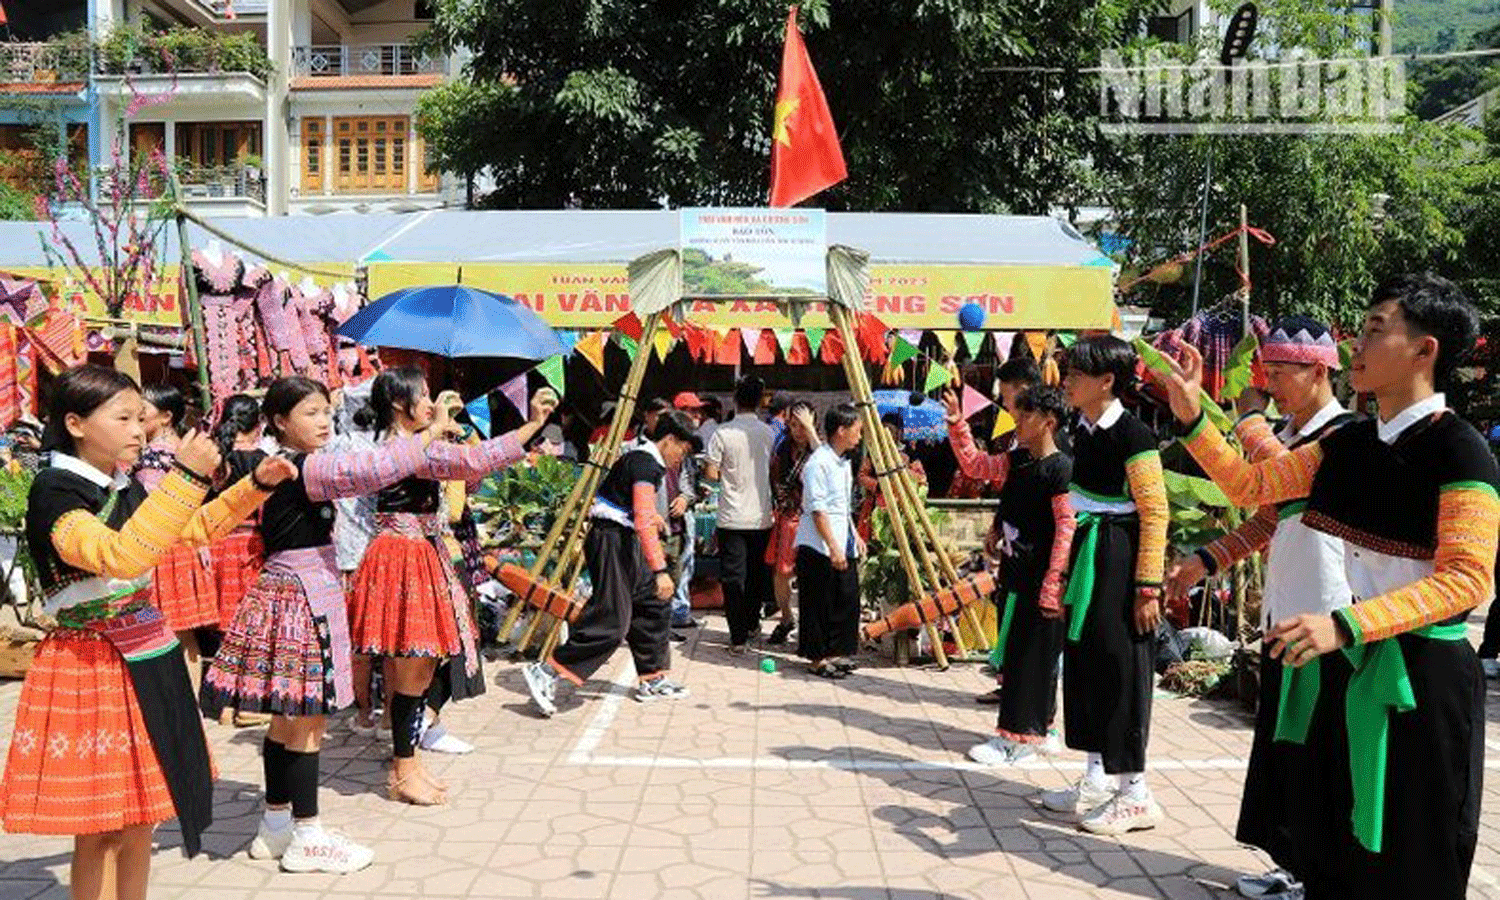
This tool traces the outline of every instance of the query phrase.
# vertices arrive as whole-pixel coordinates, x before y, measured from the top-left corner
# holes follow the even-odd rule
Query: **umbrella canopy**
[[[483,357],[540,360],[568,352],[551,329],[538,315],[513,298],[462,285],[445,285],[403,289],[387,294],[354,314],[339,327],[338,334],[368,346],[401,348],[428,352],[447,357]]]
[[[947,436],[946,411],[940,402],[916,393],[921,402],[914,406],[910,401],[914,394],[903,390],[883,390],[872,393],[880,416],[894,411],[903,417],[903,440],[913,442],[932,442],[944,440]]]

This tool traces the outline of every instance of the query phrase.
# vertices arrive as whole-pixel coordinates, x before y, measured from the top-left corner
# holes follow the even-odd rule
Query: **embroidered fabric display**
[[[1216,305],[1202,310],[1177,329],[1165,332],[1156,339],[1155,346],[1163,351],[1170,350],[1173,336],[1177,336],[1194,347],[1202,354],[1204,362],[1204,386],[1217,401],[1220,397],[1224,384],[1224,373],[1233,350],[1243,336],[1243,312],[1237,299],[1232,296]],[[1257,339],[1264,343],[1271,329],[1262,317],[1251,315],[1250,326]]]

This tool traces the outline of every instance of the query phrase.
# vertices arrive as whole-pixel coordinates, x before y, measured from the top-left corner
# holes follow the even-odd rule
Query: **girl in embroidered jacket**
[[[202,545],[227,533],[269,496],[270,489],[296,474],[283,460],[269,460],[207,505],[202,503],[220,455],[209,437],[191,431],[179,442],[170,470],[152,492],[120,472],[135,462],[145,443],[141,392],[127,375],[88,364],[63,373],[54,384],[44,445],[53,455],[30,489],[26,522],[28,543],[46,595],[46,610],[59,621],[39,647],[22,689],[0,797],[0,822],[9,832],[75,836],[70,885],[74,898],[145,898],[154,826],[175,816],[180,820],[185,852],[196,855],[201,832],[211,820],[212,766],[181,650],[162,616],[148,601],[148,578],[166,551],[180,542]]]
[[[1119,398],[1133,387],[1138,358],[1128,343],[1111,335],[1082,338],[1068,352],[1064,388],[1069,404],[1081,414],[1072,431],[1073,461],[1069,499],[1076,515],[1070,579],[1064,598],[1068,626],[1064,652],[1064,711],[1066,746],[1089,753],[1085,774],[1073,788],[1043,794],[1046,808],[1081,815],[1080,828],[1098,834],[1117,834],[1156,826],[1163,817],[1144,780],[1153,688],[1155,632],[1161,616],[1161,587],[1169,518],[1160,458],[1153,433],[1123,406]],[[1117,775],[1117,785],[1110,785],[1108,775]]]
[[[394,681],[391,702],[393,761],[387,791],[393,800],[429,806],[446,801],[446,788],[424,769],[416,755],[423,720],[424,698],[439,662],[451,658],[463,662],[465,677],[474,675],[478,665],[478,633],[468,594],[441,543],[450,526],[441,509],[442,481],[460,479],[475,487],[482,478],[524,458],[524,445],[541,429],[556,407],[557,395],[544,388],[531,399],[529,420],[514,432],[465,447],[442,442],[443,453],[432,456],[418,471],[382,489],[376,499],[376,523],[380,533],[372,540],[355,575],[349,603],[352,639],[356,653],[394,658]],[[400,441],[411,435],[454,430],[449,409],[439,409],[430,397],[424,375],[419,368],[405,367],[383,371],[371,388],[371,404],[376,416],[375,431],[379,440]]]
[[[1052,725],[1055,716],[1058,658],[1063,646],[1062,588],[1069,562],[1075,519],[1069,496],[1071,460],[1057,448],[1054,436],[1068,413],[1061,391],[1039,384],[1026,388],[1011,405],[1017,421],[1017,446],[1003,454],[985,454],[978,449],[954,392],[944,393],[950,440],[960,467],[968,477],[1000,489],[1000,504],[986,542],[988,554],[999,561],[997,601],[1001,608],[997,637],[998,667],[1003,675],[995,738],[969,749],[969,758],[986,765],[1007,765],[1042,752],[1060,750]]]
[[[218,622],[218,598],[206,548],[178,545],[167,550],[151,577],[150,600],[163,614],[183,649],[191,681],[196,693],[202,674],[202,661],[195,629],[216,626]],[[130,471],[149,491],[155,489],[171,470],[186,412],[186,401],[178,387],[163,383],[144,386],[143,394],[145,414],[144,427],[148,443]]]
[[[373,851],[321,826],[318,816],[319,753],[327,715],[352,703],[353,690],[346,605],[332,540],[334,499],[374,493],[452,454],[430,434],[409,436],[366,451],[318,452],[332,437],[330,397],[324,385],[304,377],[287,377],[270,384],[262,404],[266,423],[288,460],[301,472],[301,480],[281,485],[262,510],[260,528],[267,555],[265,566],[242,600],[206,679],[204,708],[271,713],[273,717],[262,746],[265,781],[265,813],[249,852],[253,859],[278,859],[284,871],[352,872],[370,865]]]
[[[1303,743],[1312,762],[1304,801],[1317,815],[1298,817],[1293,838],[1312,847],[1303,880],[1308,898],[1374,896],[1464,897],[1477,839],[1484,759],[1484,677],[1463,625],[1469,610],[1492,595],[1500,512],[1495,461],[1478,432],[1451,413],[1440,391],[1478,338],[1478,317],[1456,285],[1427,272],[1396,277],[1376,287],[1351,359],[1353,389],[1376,396],[1378,416],[1349,424],[1288,453],[1253,465],[1245,461],[1201,415],[1202,358],[1186,346],[1163,382],[1178,420],[1188,427],[1185,445],[1235,504],[1250,505],[1308,497],[1304,524],[1344,540],[1349,603],[1330,612],[1306,613],[1281,620],[1267,633],[1272,655],[1287,665],[1275,739]]]

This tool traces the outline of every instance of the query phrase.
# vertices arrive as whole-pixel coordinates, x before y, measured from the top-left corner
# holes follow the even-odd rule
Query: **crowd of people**
[[[1477,837],[1484,743],[1484,674],[1463,628],[1469,610],[1492,598],[1500,513],[1495,460],[1479,433],[1448,410],[1442,389],[1477,336],[1477,316],[1449,281],[1412,274],[1376,288],[1347,375],[1353,393],[1374,400],[1371,415],[1350,413],[1334,394],[1341,360],[1328,323],[1287,316],[1262,345],[1267,391],[1281,419],[1247,393],[1234,431],[1245,458],[1203,414],[1202,357],[1182,343],[1156,382],[1188,452],[1234,503],[1260,511],[1230,535],[1171,559],[1161,436],[1128,408],[1141,401],[1136,351],[1115,336],[1083,336],[1066,353],[1061,387],[1046,385],[1032,362],[1011,361],[999,370],[999,402],[1016,424],[1004,447],[980,446],[952,392],[942,398],[962,488],[1000,497],[984,554],[996,573],[997,636],[994,738],[969,750],[976,763],[1001,767],[1066,748],[1085,754],[1081,778],[1036,800],[1099,835],[1153,828],[1164,816],[1147,783],[1156,641],[1164,606],[1223,568],[1267,547],[1259,708],[1236,837],[1269,853],[1278,869],[1241,879],[1245,895],[1344,897],[1399,891],[1462,898]],[[74,836],[74,896],[145,896],[153,826],[176,816],[190,856],[211,819],[213,766],[200,718],[263,726],[264,813],[248,853],[292,871],[352,872],[370,864],[374,853],[319,820],[319,753],[330,715],[353,705],[351,729],[390,745],[389,798],[414,805],[445,804],[450,793],[418,753],[473,750],[441,722],[445,704],[484,693],[475,592],[488,578],[466,492],[539,446],[556,455],[580,455],[552,425],[560,398],[539,390],[520,428],[485,441],[456,421],[457,396],[433,396],[420,368],[393,367],[345,396],[297,375],[224,403],[213,432],[186,428],[183,395],[95,365],[67,370],[54,383],[25,528],[54,627],[39,648],[22,690],[0,797],[0,821],[7,831]],[[592,678],[624,642],[634,660],[640,703],[687,698],[691,689],[672,675],[671,643],[692,628],[697,512],[715,489],[715,541],[730,655],[741,656],[763,639],[774,647],[793,639],[810,676],[840,681],[856,671],[861,613],[859,573],[880,499],[858,407],[843,401],[821,411],[748,375],[737,383],[731,419],[691,391],[648,402],[592,499],[584,555],[591,594],[566,639],[522,671],[535,710],[549,718],[560,709],[559,691]],[[923,463],[904,454],[909,477],[925,482]],[[900,415],[880,421],[902,447]]]

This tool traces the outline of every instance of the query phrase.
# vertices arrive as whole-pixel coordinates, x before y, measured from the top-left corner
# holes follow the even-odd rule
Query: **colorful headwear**
[[[1338,347],[1331,332],[1325,325],[1305,316],[1289,316],[1281,319],[1261,344],[1262,360],[1267,363],[1323,364],[1331,370],[1341,369]]]

